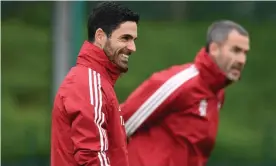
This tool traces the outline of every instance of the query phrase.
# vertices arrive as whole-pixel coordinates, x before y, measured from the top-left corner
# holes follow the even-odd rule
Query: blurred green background
[[[207,28],[211,22],[217,19],[231,19],[241,24],[249,31],[251,40],[251,50],[248,56],[248,61],[241,81],[227,89],[225,106],[221,112],[221,119],[216,146],[208,165],[213,166],[226,166],[230,165],[245,166],[269,166],[276,165],[276,110],[274,105],[276,101],[275,91],[276,79],[274,72],[276,60],[275,53],[276,33],[276,2],[271,2],[128,2],[120,2],[141,13],[141,20],[138,33],[139,39],[136,44],[137,52],[130,58],[130,71],[116,83],[116,90],[119,100],[123,101],[139,84],[154,72],[177,64],[181,64],[192,61],[197,51],[204,45]],[[2,82],[1,93],[2,97],[1,108],[2,135],[1,140],[1,162],[3,166],[43,166],[49,165],[51,112],[52,107],[53,85],[53,52],[54,42],[53,29],[54,25],[53,18],[57,16],[54,10],[55,2],[14,2],[1,2],[1,48]],[[74,32],[81,40],[67,40],[76,48],[71,57],[70,65],[72,66],[82,42],[86,39],[86,32],[85,25],[88,13],[96,2],[85,2],[81,4],[74,2],[58,2],[62,3],[71,3],[82,6],[77,10],[82,18],[72,18],[71,22],[77,21],[83,24],[79,30]]]

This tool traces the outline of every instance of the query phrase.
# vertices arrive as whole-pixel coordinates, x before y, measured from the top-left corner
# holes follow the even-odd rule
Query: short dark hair
[[[239,33],[244,36],[248,36],[249,35],[246,29],[237,23],[229,20],[222,20],[212,23],[209,27],[207,33],[207,38],[206,51],[209,52],[209,46],[212,42],[221,43],[227,40],[228,36],[231,31],[235,30]]]
[[[109,37],[115,29],[117,29],[119,25],[127,21],[130,21],[135,22],[138,24],[140,18],[139,14],[134,12],[128,8],[114,2],[101,2],[94,8],[92,12],[89,16],[87,27],[88,31],[88,40],[92,42],[94,41],[95,37],[95,33],[98,28],[101,28],[106,34]]]

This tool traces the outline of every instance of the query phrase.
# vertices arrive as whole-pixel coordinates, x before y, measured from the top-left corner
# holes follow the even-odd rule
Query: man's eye
[[[129,37],[126,36],[121,39],[128,41],[126,40],[129,40]]]
[[[129,41],[133,39],[134,38],[130,35],[125,35],[120,38],[124,41]]]
[[[231,50],[236,53],[242,52],[241,51],[241,49],[236,47],[235,47]]]

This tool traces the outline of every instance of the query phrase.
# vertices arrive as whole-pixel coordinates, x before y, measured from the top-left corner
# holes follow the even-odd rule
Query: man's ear
[[[107,38],[106,33],[100,28],[98,28],[95,33],[95,43],[102,45],[104,44]]]
[[[210,42],[209,49],[209,54],[213,56],[218,56],[219,54],[219,47],[218,43],[212,42],[211,44]]]

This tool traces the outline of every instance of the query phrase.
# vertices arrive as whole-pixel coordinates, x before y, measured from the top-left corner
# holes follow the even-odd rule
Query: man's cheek
[[[233,58],[229,58],[228,60],[227,58],[228,67],[227,65],[228,68],[226,69],[231,70],[232,67],[234,63],[234,59]]]
[[[114,59],[117,64],[120,64],[121,58],[119,54],[115,54],[114,57]]]

